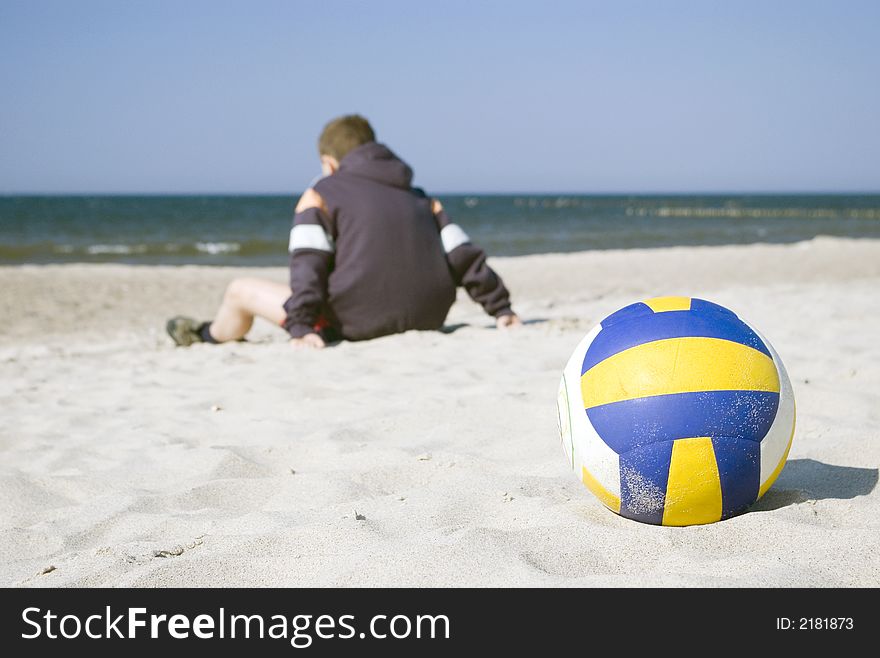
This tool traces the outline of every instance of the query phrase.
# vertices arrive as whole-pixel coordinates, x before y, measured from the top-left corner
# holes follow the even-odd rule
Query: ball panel
[[[614,496],[620,497],[620,465],[619,456],[602,440],[589,423],[585,415],[582,411],[578,417],[584,420],[583,433],[576,436],[574,444],[575,448],[575,466],[586,467],[594,478]]]
[[[604,505],[616,513],[620,513],[621,503],[619,495],[616,495],[604,487],[586,468],[582,466],[582,482]]]
[[[562,385],[567,388],[564,396],[560,395],[558,401],[564,397],[567,401],[566,409],[559,411],[561,417],[563,412],[568,416],[570,429],[569,443],[572,453],[569,457],[573,468],[580,475],[582,467],[586,467],[591,475],[611,494],[619,498],[620,493],[618,456],[599,436],[586,416],[581,395],[580,378],[580,365],[591,342],[601,330],[601,326],[597,325],[581,341],[572,355],[563,373]]]
[[[782,455],[773,471],[767,477],[762,483],[759,489],[758,498],[759,500],[775,482],[785,465],[788,457],[793,440],[795,427],[793,423],[791,430],[791,436]],[[762,453],[762,471],[765,461]],[[772,463],[768,458],[767,463]]]
[[[649,306],[642,302],[636,302],[616,311],[601,321],[600,325],[604,328],[610,327],[620,322],[652,315],[654,313]]]
[[[784,466],[788,456],[793,439],[796,422],[796,414],[794,394],[790,379],[783,363],[775,349],[756,329],[755,331],[769,347],[775,365],[777,369],[780,382],[780,394],[779,409],[772,425],[761,443],[761,464],[759,498],[767,491],[776,479]]]
[[[719,474],[723,505],[721,518],[726,519],[742,511],[757,500],[760,480],[760,444],[754,441],[741,439],[735,436],[713,437],[712,444]]]
[[[761,444],[761,495],[768,489],[781,471],[787,457],[793,437],[795,426],[795,409],[793,397],[783,390],[780,399],[780,408],[774,422]]]
[[[691,298],[678,296],[666,296],[662,297],[657,297],[645,300],[644,303],[651,308],[652,311],[656,313],[672,311],[686,311],[691,309]]]
[[[598,435],[619,455],[641,445],[653,442],[674,440],[678,438],[704,436],[711,437],[730,436],[759,443],[768,432],[776,416],[779,400],[779,393],[762,391],[713,391],[709,392],[694,392],[638,398],[589,408],[585,412]]]
[[[776,367],[770,358],[757,350],[738,343],[722,339],[701,337],[683,337],[650,342],[630,348],[598,363],[581,376],[582,394],[586,408],[634,398],[688,392],[726,390],[740,390],[779,391],[779,380]]]
[[[569,460],[570,467],[574,469],[574,458],[573,437],[571,427],[571,408],[569,402],[566,379],[564,373],[559,386],[557,399],[558,427],[561,441],[564,449]]]
[[[683,526],[710,523],[720,520],[722,516],[722,490],[718,467],[711,438],[704,437],[678,439],[673,442],[668,475],[662,520],[662,525],[675,526]]]
[[[652,524],[661,524],[662,520],[673,442],[662,442],[644,445],[620,456],[620,469],[621,515],[639,521]]]
[[[630,348],[650,341],[684,337],[702,337],[723,339],[749,346],[770,356],[769,350],[756,332],[733,313],[716,305],[694,298],[690,311],[668,311],[655,313],[645,304],[632,305],[606,318],[601,324],[603,330],[592,343],[585,357],[581,372],[585,372],[601,361]],[[643,308],[645,312],[639,313],[637,309],[627,311],[635,307]],[[616,317],[625,311],[625,315]]]

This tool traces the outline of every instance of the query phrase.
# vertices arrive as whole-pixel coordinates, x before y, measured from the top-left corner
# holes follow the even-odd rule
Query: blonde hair
[[[356,114],[336,118],[329,122],[324,128],[318,140],[318,147],[319,155],[329,155],[340,161],[349,151],[363,144],[375,141],[375,133],[366,118]]]

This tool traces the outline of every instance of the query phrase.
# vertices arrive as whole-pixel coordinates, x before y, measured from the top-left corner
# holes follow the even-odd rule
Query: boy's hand
[[[310,333],[298,338],[291,338],[289,342],[294,349],[321,349],[325,347],[325,343],[318,333]]]
[[[508,315],[503,315],[496,318],[496,327],[499,329],[506,329],[521,326],[522,322],[516,314],[506,314]]]

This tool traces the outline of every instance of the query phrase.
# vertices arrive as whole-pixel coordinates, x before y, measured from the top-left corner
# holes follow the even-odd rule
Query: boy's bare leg
[[[256,316],[264,318],[276,325],[281,325],[287,316],[282,304],[291,296],[290,286],[267,280],[254,278],[239,278],[232,281],[226,289],[222,303],[209,328],[210,334],[217,342],[237,340],[245,336],[250,329]]]

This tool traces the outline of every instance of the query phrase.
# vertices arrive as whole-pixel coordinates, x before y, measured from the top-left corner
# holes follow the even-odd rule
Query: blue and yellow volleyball
[[[711,523],[734,516],[749,507],[769,489],[785,465],[794,434],[795,404],[790,380],[776,351],[758,331],[725,307],[701,299],[686,297],[658,297],[626,306],[603,320],[580,341],[563,372],[557,403],[560,435],[572,468],[585,485],[605,506],[625,517],[646,523],[679,526]]]

